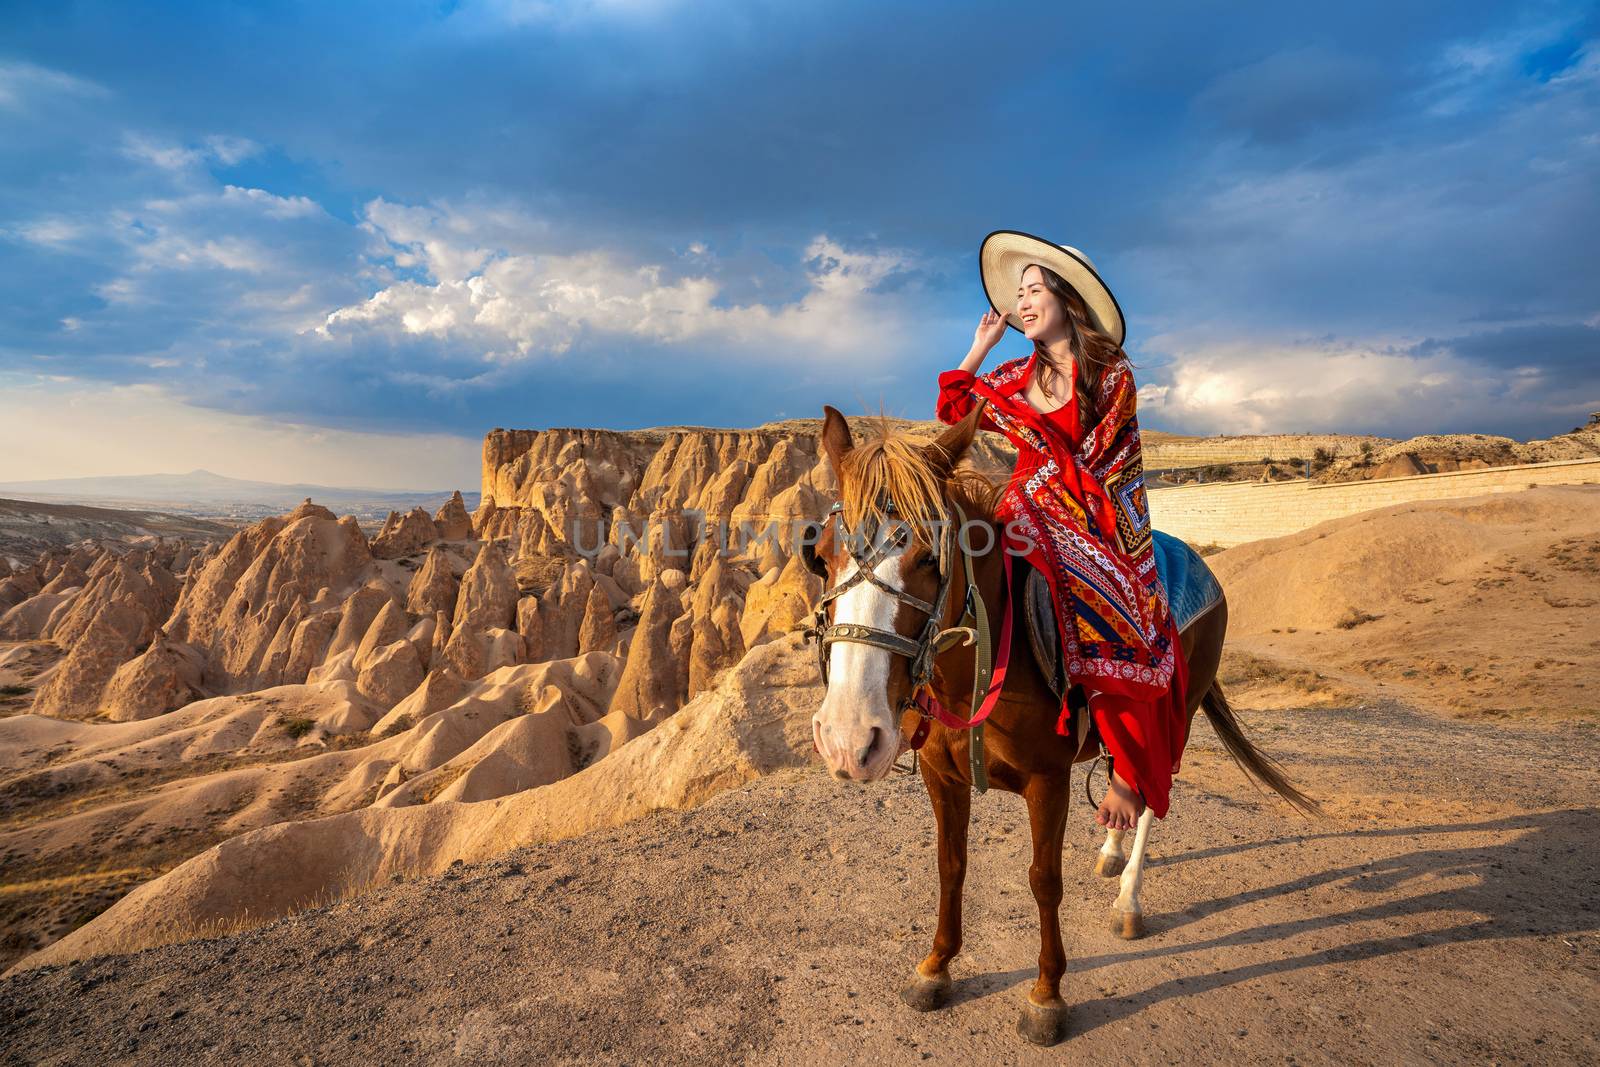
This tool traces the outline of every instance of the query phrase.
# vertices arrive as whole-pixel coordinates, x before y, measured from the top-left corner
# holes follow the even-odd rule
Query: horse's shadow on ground
[[[1253,887],[1228,896],[1197,902],[1177,914],[1147,914],[1151,936],[1124,951],[1073,957],[1071,941],[1064,993],[1073,1005],[1073,1033],[1083,1033],[1123,1019],[1172,997],[1192,995],[1255,979],[1331,964],[1356,962],[1438,945],[1590,932],[1600,928],[1600,905],[1593,892],[1600,870],[1593,844],[1600,835],[1600,808],[1584,808],[1475,822],[1353,830],[1252,841],[1149,860],[1149,877],[1179,864],[1306,842],[1442,835],[1486,831],[1523,832],[1511,841],[1454,848],[1421,848],[1393,857],[1365,858],[1276,885]],[[1475,913],[1481,918],[1447,927],[1358,940],[1309,952],[1169,979],[1136,992],[1097,999],[1084,997],[1073,976],[1123,962],[1182,956],[1212,949],[1258,945],[1321,930],[1328,931],[1373,921],[1410,919],[1433,913]],[[1390,891],[1414,880],[1443,877],[1455,881],[1471,876],[1475,882],[1399,898],[1377,900],[1333,914],[1311,914],[1182,943],[1163,943],[1161,936],[1240,906],[1328,886],[1341,886],[1355,897]],[[969,977],[956,981],[951,1003],[967,1002],[1010,987],[1037,974],[1033,967]]]

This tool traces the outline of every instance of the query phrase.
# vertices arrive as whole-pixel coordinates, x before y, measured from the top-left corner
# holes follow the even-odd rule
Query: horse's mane
[[[914,531],[927,531],[932,523],[951,521],[950,500],[959,504],[969,519],[991,521],[1003,484],[969,467],[957,467],[948,480],[943,480],[928,461],[924,449],[939,446],[924,443],[903,432],[897,432],[885,416],[868,419],[868,433],[845,455],[840,479],[844,521],[851,529],[862,529],[861,522],[868,519],[875,529],[890,519],[881,506],[885,497],[895,503],[894,517],[910,523]]]

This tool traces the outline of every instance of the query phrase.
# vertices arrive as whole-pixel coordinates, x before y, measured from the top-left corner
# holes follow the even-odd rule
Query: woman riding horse
[[[1081,686],[1113,769],[1110,787],[1096,821],[1112,830],[1132,829],[1147,802],[1157,817],[1165,817],[1172,775],[1177,772],[1187,735],[1186,658],[1155,563],[1145,489],[1133,374],[1122,348],[1125,321],[1115,300],[1085,254],[1015,231],[996,231],[985,240],[979,257],[991,310],[980,320],[971,349],[959,368],[939,375],[938,418],[953,425],[969,415],[978,396],[989,400],[980,426],[1003,433],[1017,448],[1017,465],[1001,498],[995,519],[1026,536],[1008,549],[1026,557],[1049,581],[1068,678]],[[975,373],[1010,325],[1034,343],[1030,356],[1008,360],[981,377]],[[1072,733],[1070,701],[1062,701],[1057,732]]]
[[[1109,832],[1095,871],[1122,880],[1112,910],[1113,930],[1126,939],[1143,934],[1140,887],[1152,818],[1166,811],[1168,785],[1195,711],[1203,709],[1224,747],[1247,774],[1306,812],[1317,809],[1244,734],[1216,679],[1228,620],[1223,598],[1177,634],[1150,553],[1131,376],[1120,350],[1122,317],[1084,259],[1034,238],[985,246],[985,278],[996,306],[995,285],[1016,286],[1017,323],[1036,342],[1035,354],[978,378],[973,372],[1006,329],[1002,315],[986,316],[966,366],[943,376],[942,418],[968,413],[928,445],[881,423],[876,434],[858,443],[840,412],[827,406],[819,442],[839,482],[840,498],[801,555],[825,585],[813,627],[827,692],[812,722],[815,746],[835,777],[881,781],[903,750],[916,747],[938,830],[938,917],[932,945],[901,997],[924,1012],[946,1005],[953,987],[949,965],[962,947],[962,905],[972,793],[988,784],[1024,797],[1034,850],[1027,877],[1040,913],[1039,971],[1017,1026],[1027,1040],[1050,1045],[1065,1035],[1068,1008],[1059,988],[1067,966],[1059,919],[1062,890],[1061,856],[1073,764],[1093,758],[1093,739],[1065,728],[1061,707],[1080,703],[1072,686],[1064,703],[1029,640],[1012,640],[1027,624],[1026,600],[1012,574],[1013,552],[1027,552],[1051,583],[1070,679],[1083,685],[1123,784],[1101,813]],[[1004,487],[961,465],[981,424],[1008,434],[1019,444],[1018,470]],[[1124,858],[1121,838],[1137,816],[1133,850]]]

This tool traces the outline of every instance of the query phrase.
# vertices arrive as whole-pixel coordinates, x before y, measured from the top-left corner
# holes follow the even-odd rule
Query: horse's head
[[[951,597],[939,596],[948,584],[960,595],[950,494],[955,467],[973,441],[983,404],[926,447],[883,426],[875,437],[857,446],[842,414],[826,406],[821,442],[840,484],[840,502],[826,518],[815,543],[802,546],[806,564],[825,581],[824,606],[833,628],[822,650],[828,689],[813,721],[815,744],[836,778],[883,779],[904,747],[899,717],[911,694],[913,653],[943,625]]]

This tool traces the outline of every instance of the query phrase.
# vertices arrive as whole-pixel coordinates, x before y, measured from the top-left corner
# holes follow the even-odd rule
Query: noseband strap
[[[931,681],[933,656],[940,650],[940,626],[945,610],[953,569],[949,565],[954,530],[946,529],[936,552],[939,568],[939,582],[933,603],[888,584],[875,573],[876,566],[901,544],[899,535],[874,545],[866,556],[858,555],[852,546],[849,553],[857,565],[855,572],[821,597],[813,617],[813,624],[804,630],[806,640],[818,641],[819,666],[825,685],[828,681],[828,646],[837,641],[847,641],[879,647],[912,660],[913,694],[925,683]],[[896,600],[906,604],[928,617],[916,640],[891,631],[856,623],[829,624],[827,606],[861,581],[870,583]],[[842,502],[834,504],[829,513],[839,536],[849,538],[842,526]],[[911,703],[909,697],[899,710],[903,712]],[[963,522],[966,518],[957,505],[955,509]],[[892,502],[886,510],[893,511]]]

